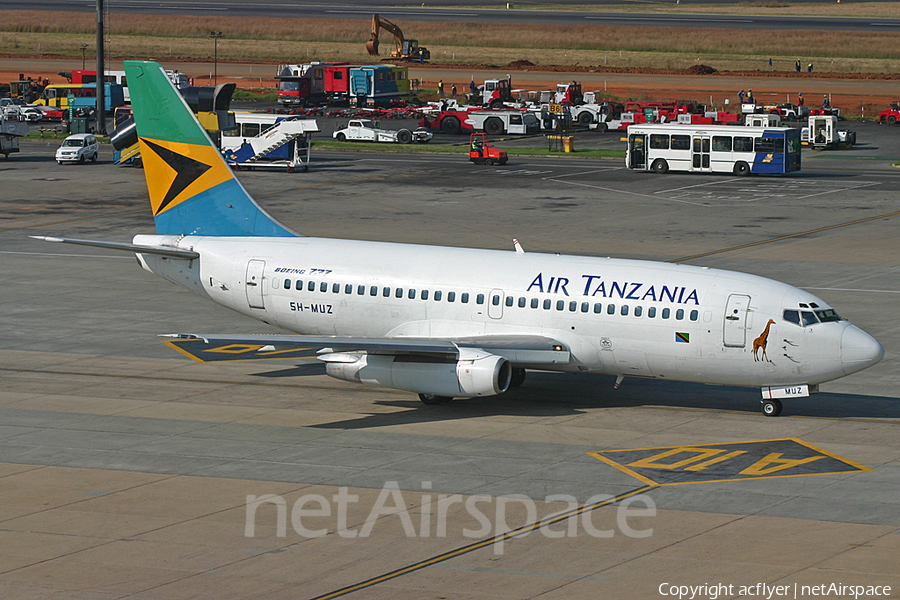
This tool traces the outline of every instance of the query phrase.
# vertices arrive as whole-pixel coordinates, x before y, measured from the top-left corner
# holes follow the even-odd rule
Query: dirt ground
[[[723,72],[696,74],[688,70],[646,70],[604,69],[600,67],[538,67],[513,63],[501,68],[471,65],[456,67],[410,66],[410,77],[424,89],[435,89],[439,80],[443,80],[448,91],[455,83],[461,98],[473,78],[477,84],[488,78],[512,76],[514,89],[535,90],[553,89],[559,82],[580,81],[586,91],[599,91],[620,100],[693,100],[734,112],[738,90],[753,89],[758,103],[796,102],[801,92],[807,106],[819,107],[825,95],[829,96],[832,106],[840,107],[845,117],[873,117],[899,98],[897,80],[900,75],[890,74],[799,73],[778,71]],[[34,78],[47,78],[52,83],[66,83],[60,72],[81,68],[81,61],[64,58],[42,59],[7,57],[0,59],[0,82],[16,81],[21,73]],[[218,82],[233,81],[243,88],[274,88],[275,64],[217,63]],[[197,85],[211,84],[214,68],[212,63],[184,62],[165,66],[177,69],[194,78]],[[121,70],[121,63],[114,63],[111,68]]]

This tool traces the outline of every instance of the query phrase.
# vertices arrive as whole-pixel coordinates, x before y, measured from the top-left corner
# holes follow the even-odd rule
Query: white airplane
[[[238,181],[158,63],[129,61],[125,62],[157,235],[136,235],[131,244],[44,237],[40,239],[132,251],[143,268],[240,313],[302,335],[180,335],[167,343],[200,360],[295,357],[313,350],[333,378],[415,392],[425,404],[434,404],[456,397],[492,396],[524,382],[526,369],[615,375],[617,388],[625,376],[762,388],[762,412],[771,417],[781,413],[781,399],[806,396],[821,384],[867,368],[882,359],[885,350],[877,340],[839,316],[825,301],[797,287],[756,276],[701,267],[645,261],[525,253],[516,241],[514,251],[466,249],[304,237],[287,229],[259,207]]]

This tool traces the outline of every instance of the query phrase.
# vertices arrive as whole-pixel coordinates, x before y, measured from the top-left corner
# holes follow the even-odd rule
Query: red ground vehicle
[[[279,64],[276,70],[276,76],[278,95],[278,102],[284,106],[310,106],[323,104],[327,101],[339,102],[348,100],[349,63],[333,63],[316,61],[311,63],[293,64]]]
[[[470,135],[470,141],[469,160],[476,164],[482,164],[490,166],[496,164],[505,165],[508,160],[507,152],[489,144],[486,134],[482,133],[474,133]]]
[[[891,108],[880,112],[879,115],[879,123],[886,123],[890,125],[896,125],[900,119],[900,103],[891,103]]]

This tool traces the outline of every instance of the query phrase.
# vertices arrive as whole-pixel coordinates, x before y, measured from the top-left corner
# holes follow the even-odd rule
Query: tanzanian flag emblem
[[[690,343],[690,334],[685,332],[675,332],[675,341],[678,343]]]

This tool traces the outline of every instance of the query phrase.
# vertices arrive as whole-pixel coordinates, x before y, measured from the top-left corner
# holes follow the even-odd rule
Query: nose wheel
[[[765,416],[770,417],[774,417],[779,415],[782,411],[782,404],[779,400],[775,399],[767,399],[761,401],[761,405],[762,412]]]

